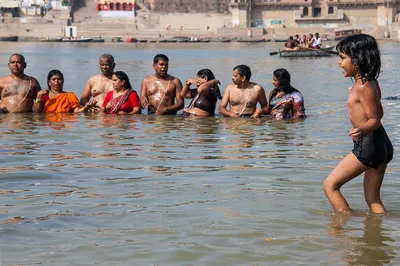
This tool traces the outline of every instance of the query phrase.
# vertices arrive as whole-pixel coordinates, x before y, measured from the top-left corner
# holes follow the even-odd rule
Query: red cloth
[[[136,92],[136,91],[133,90],[129,96],[128,100],[124,103],[122,105],[119,109],[119,111],[128,112],[126,113],[133,111],[133,108],[138,107],[140,106],[140,102],[139,97]],[[113,92],[115,91],[112,91],[108,92],[104,100],[102,107],[105,108],[108,102],[112,100],[113,98]]]

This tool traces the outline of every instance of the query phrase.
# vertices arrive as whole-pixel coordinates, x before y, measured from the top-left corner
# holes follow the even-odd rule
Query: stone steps
[[[185,36],[192,37],[196,36],[197,37],[214,36],[214,34],[210,34],[210,32],[189,31],[175,32],[171,32],[159,31],[151,30],[147,31],[131,29],[127,28],[123,30],[119,29],[109,30],[100,28],[96,29],[88,30],[78,28],[78,35],[81,36],[96,37],[100,36],[105,37],[125,37],[148,38],[159,38],[161,35],[163,38],[167,38],[177,36]]]
[[[64,31],[64,25],[60,24],[29,24],[9,23],[2,23],[0,26],[0,35],[17,35],[21,37],[25,36],[34,37],[51,37],[62,36]]]

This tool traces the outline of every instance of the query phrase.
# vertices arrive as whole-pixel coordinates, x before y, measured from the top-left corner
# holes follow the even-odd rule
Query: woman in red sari
[[[105,113],[110,114],[140,114],[141,110],[139,97],[135,90],[133,90],[128,77],[125,72],[119,71],[115,71],[112,77],[112,83],[115,90],[108,92],[103,103],[103,108]]]

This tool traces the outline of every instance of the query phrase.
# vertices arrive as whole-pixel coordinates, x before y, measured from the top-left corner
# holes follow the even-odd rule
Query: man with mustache
[[[140,96],[142,108],[147,108],[149,114],[155,114],[159,115],[170,114],[174,114],[184,107],[184,100],[181,95],[182,85],[181,81],[177,78],[168,74],[168,66],[169,60],[167,56],[163,54],[157,54],[153,60],[153,67],[155,71],[155,74],[145,77],[142,82]]]
[[[8,66],[11,72],[11,74],[4,77],[0,78],[0,95],[1,99],[0,106],[0,112],[9,113],[18,113],[31,112],[32,110],[33,104],[38,92],[42,89],[38,81],[33,77],[24,74],[24,71],[27,65],[24,57],[20,54],[14,54],[10,56]]]

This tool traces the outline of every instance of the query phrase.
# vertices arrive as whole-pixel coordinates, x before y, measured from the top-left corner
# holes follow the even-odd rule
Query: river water
[[[261,119],[232,119],[219,117],[200,119],[186,119],[170,116],[160,117],[144,115],[120,116],[97,114],[64,114],[48,116],[41,114],[7,114],[0,117],[0,265],[375,265],[400,265],[400,207],[398,193],[400,189],[400,160],[398,154],[400,143],[400,101],[382,101],[385,112],[383,123],[394,145],[396,154],[387,171],[381,194],[390,215],[382,217],[371,215],[364,200],[361,176],[343,187],[342,191],[356,213],[349,217],[334,215],[322,189],[323,180],[352,148],[346,109],[347,89],[351,84],[338,66],[338,57],[286,59],[268,55],[282,44],[271,43],[253,44],[226,43],[192,44],[100,44],[2,43],[0,49],[0,75],[8,75],[7,62],[10,54],[17,52],[25,55],[28,66],[25,73],[35,76],[44,87],[49,69],[60,69],[65,75],[65,91],[74,91],[79,97],[88,76],[99,73],[98,57],[105,52],[114,55],[118,70],[127,71],[134,86],[139,92],[141,78],[152,73],[152,59],[156,53],[166,53],[170,59],[170,73],[184,80],[193,77],[200,68],[211,68],[224,87],[231,81],[232,68],[239,64],[248,64],[253,70],[252,80],[263,86],[268,94],[272,88],[272,72],[279,67],[287,68],[292,75],[292,85],[304,94],[308,119],[296,122]],[[381,43],[383,65],[380,80],[383,96],[398,94],[400,81],[398,66],[400,59],[400,45],[396,43]]]

